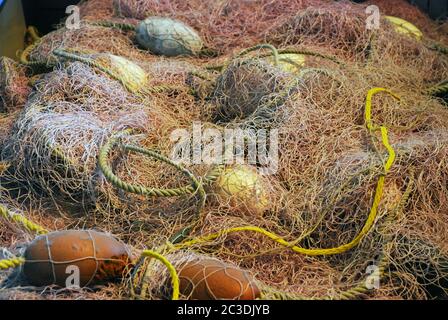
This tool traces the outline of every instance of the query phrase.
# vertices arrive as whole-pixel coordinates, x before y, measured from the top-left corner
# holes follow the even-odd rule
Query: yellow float
[[[423,38],[423,34],[416,26],[409,22],[403,19],[397,17],[389,16],[385,16],[386,20],[394,25],[395,29],[396,32],[408,35],[420,40]]]
[[[226,168],[216,181],[215,188],[216,193],[221,203],[225,203],[231,206],[253,214],[262,214],[269,206],[269,200],[265,184],[261,177],[257,172],[255,168],[248,166],[240,165],[238,166]]]
[[[305,59],[305,55],[293,53],[285,53],[283,54],[279,54],[279,59],[277,67],[283,71],[285,72],[292,73],[298,73],[305,65],[306,60]],[[276,60],[272,57],[269,58],[269,63],[273,64],[274,66],[275,61]]]

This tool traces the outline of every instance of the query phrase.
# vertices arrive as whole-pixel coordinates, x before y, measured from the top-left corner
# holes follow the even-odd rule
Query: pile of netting
[[[448,68],[446,23],[438,25],[405,1],[370,1],[361,5],[345,1],[304,0],[266,1],[89,0],[81,2],[81,29],[67,29],[63,23],[57,30],[40,37],[31,29],[32,44],[20,54],[20,64],[4,58],[0,61],[0,242],[0,298],[49,299],[171,299],[261,298],[266,299],[442,299],[448,295],[448,126],[447,91]],[[133,267],[118,281],[86,290],[61,289],[52,284],[44,289],[25,284],[20,278],[21,255],[35,233],[75,228],[108,231],[132,248]],[[204,43],[204,52],[188,56],[168,57],[152,54],[140,46],[134,29],[145,17],[160,16],[177,19],[196,30]],[[222,153],[240,154],[240,163],[203,161],[207,143],[219,139]],[[383,15],[401,16],[421,29],[422,35],[402,31]],[[366,28],[366,6],[378,4],[381,14],[379,30]],[[235,134],[248,144],[239,149],[223,143],[227,133]],[[267,155],[251,158],[250,141],[262,141]],[[227,290],[237,295],[219,296]],[[181,152],[185,161],[174,161]]]

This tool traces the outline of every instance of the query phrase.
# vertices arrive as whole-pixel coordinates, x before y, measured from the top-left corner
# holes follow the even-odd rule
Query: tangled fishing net
[[[82,26],[80,30],[59,29],[43,37],[22,55],[22,62],[39,75],[33,77],[31,95],[24,67],[2,60],[13,67],[14,73],[0,73],[0,92],[10,113],[0,116],[0,174],[2,203],[49,229],[96,228],[111,232],[132,247],[137,258],[133,270],[119,283],[100,287],[89,293],[49,290],[42,295],[14,286],[14,272],[0,272],[0,277],[8,282],[8,288],[0,290],[0,298],[91,298],[182,299],[237,298],[294,299],[430,299],[447,297],[448,273],[448,188],[448,111],[444,97],[448,75],[448,59],[442,48],[447,45],[442,28],[403,2],[404,16],[423,30],[423,39],[400,33],[383,17],[380,30],[366,30],[365,5],[355,5],[345,1],[186,1],[93,0],[81,4]],[[259,158],[245,166],[172,161],[173,150],[179,146],[178,131],[186,132],[189,143],[195,139],[192,129],[199,123],[203,133],[212,128],[223,134],[230,129],[248,129],[244,142],[264,131],[268,149],[277,148],[278,156],[274,172],[261,176],[263,166],[274,165]],[[133,31],[96,24],[104,21],[134,24],[151,15],[175,18],[193,27],[217,56],[159,57],[139,48]],[[11,222],[0,226],[1,244],[17,256],[30,240],[29,234],[18,232]],[[386,1],[371,1],[387,14],[400,16]],[[377,270],[381,285],[373,290],[365,285],[373,279],[368,271]],[[118,67],[111,55],[127,58]],[[186,156],[195,154],[194,146],[188,144]],[[136,79],[144,79],[135,90],[130,84]],[[251,160],[246,148],[242,149],[244,161]],[[134,70],[133,77],[125,78],[127,69]],[[226,287],[218,293],[213,285]],[[279,142],[271,139],[275,129]]]

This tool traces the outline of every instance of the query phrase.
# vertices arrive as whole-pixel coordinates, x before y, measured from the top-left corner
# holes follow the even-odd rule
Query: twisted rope
[[[43,61],[30,61],[29,58],[30,53],[34,50],[41,41],[40,39],[31,44],[26,48],[19,54],[19,59],[22,64],[32,67],[46,67],[48,66],[47,62]]]
[[[27,34],[29,34],[34,43],[40,40],[42,38],[38,35],[38,31],[37,28],[33,26],[29,26],[27,29]]]
[[[23,226],[24,227],[29,231],[34,232],[38,234],[44,234],[49,232],[44,228],[38,225],[24,217],[23,215],[12,212],[5,206],[1,204],[0,205],[0,216],[7,220]],[[0,174],[2,173],[9,168],[10,164],[6,162],[0,162]]]
[[[119,29],[125,31],[134,31],[136,30],[136,26],[131,24],[125,23],[121,23],[105,21],[98,21],[96,22],[89,22],[90,25],[97,26],[107,27],[112,28]]]
[[[313,56],[319,58],[326,59],[324,60],[329,60],[339,65],[345,66],[345,63],[336,58],[336,57],[324,54],[310,50],[302,49],[282,49],[284,50],[279,50],[279,54],[297,54]]]
[[[448,47],[447,47],[440,43],[434,42],[426,46],[432,50],[437,51],[443,54],[448,55]]]
[[[67,51],[62,49],[55,49],[53,52],[54,55],[70,60],[77,61],[81,62],[93,68],[96,68],[110,76],[112,78],[120,82],[127,90],[131,92],[135,92],[135,90],[128,85],[121,77],[117,76],[114,72],[107,68],[90,58],[84,57]]]
[[[216,50],[212,48],[204,47],[206,48],[200,49],[202,50],[198,53],[199,57],[208,57],[206,58],[217,57],[219,55],[219,51]]]
[[[120,145],[125,150],[141,153],[148,156],[171,165],[192,180],[192,185],[176,188],[166,189],[152,188],[148,188],[144,186],[130,184],[123,181],[118,176],[114,174],[112,168],[108,165],[108,160],[110,153],[120,142],[120,137],[117,135],[104,144],[100,151],[98,160],[99,166],[107,180],[114,185],[114,186],[127,192],[154,197],[168,197],[179,196],[189,194],[193,194],[200,185],[200,182],[186,169],[160,154],[154,151],[145,149],[131,145]]]
[[[209,82],[214,81],[204,73],[196,71],[192,71],[188,73],[193,76],[201,79],[207,81],[211,81]]]
[[[179,86],[169,85],[159,85],[157,86],[156,86],[148,88],[144,88],[143,91],[145,93],[174,93],[172,94],[180,93],[185,91],[185,88]]]
[[[209,185],[217,181],[217,180],[221,175],[222,174],[225,167],[225,166],[226,165],[220,164],[213,167],[204,178],[204,181]]]

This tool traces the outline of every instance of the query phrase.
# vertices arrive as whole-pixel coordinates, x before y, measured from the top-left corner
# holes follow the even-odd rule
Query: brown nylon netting
[[[179,19],[197,30],[207,45],[221,54],[215,58],[193,57],[166,58],[152,55],[138,48],[133,32],[84,23],[81,30],[59,29],[43,37],[28,57],[30,61],[58,63],[54,68],[34,79],[31,94],[27,96],[28,78],[20,71],[12,82],[16,85],[7,95],[11,112],[0,116],[0,160],[11,164],[1,175],[1,201],[22,208],[29,218],[52,229],[93,228],[110,231],[137,251],[162,246],[175,234],[195,221],[198,198],[193,194],[167,198],[155,198],[132,194],[119,189],[106,180],[98,166],[98,150],[115,132],[131,127],[139,131],[123,139],[169,156],[175,144],[170,135],[177,129],[191,130],[194,122],[201,121],[203,128],[278,129],[279,145],[278,172],[264,177],[260,185],[267,193],[269,205],[254,213],[251,203],[222,196],[216,185],[205,185],[208,195],[200,224],[194,228],[192,236],[205,235],[228,228],[252,225],[264,228],[305,248],[325,248],[347,243],[359,233],[368,215],[386,152],[364,127],[364,105],[366,93],[373,87],[387,87],[402,98],[399,102],[383,94],[376,95],[371,106],[374,123],[386,126],[397,158],[387,177],[378,217],[374,227],[356,248],[340,255],[313,257],[297,254],[261,235],[248,232],[233,233],[166,256],[181,275],[181,298],[212,298],[217,295],[206,277],[182,276],[182,271],[189,262],[205,273],[207,258],[217,262],[216,272],[226,274],[226,269],[247,271],[243,279],[223,276],[217,280],[254,295],[252,280],[260,288],[270,288],[264,298],[277,298],[275,292],[310,298],[335,297],[365,281],[367,268],[385,257],[389,263],[379,288],[360,297],[374,299],[427,299],[446,296],[448,273],[448,190],[448,112],[445,101],[424,93],[426,89],[448,78],[448,58],[427,47],[431,40],[447,43],[442,28],[400,1],[404,18],[416,24],[428,38],[420,40],[395,32],[393,26],[382,20],[383,27],[375,33],[365,29],[365,6],[333,1],[195,1],[187,3],[183,1],[94,0],[85,2],[81,10],[85,22],[110,20],[135,24],[149,15],[161,15]],[[129,298],[132,290],[139,298],[168,299],[172,292],[169,273],[161,263],[147,258],[122,284],[107,285],[92,292],[68,292],[51,289],[41,296],[31,290],[12,288],[0,293],[1,298],[94,298]],[[50,53],[59,47],[92,53],[108,53],[124,57],[137,64],[148,74],[149,88],[161,85],[182,88],[175,92],[130,93],[122,84],[96,68],[79,62],[63,61]],[[109,160],[114,171],[124,182],[159,188],[174,188],[188,185],[189,181],[171,166],[151,158],[116,148]],[[298,73],[286,71],[273,63],[270,49],[258,49],[239,57],[235,56],[245,48],[268,42],[280,50],[291,49],[305,54],[305,62]],[[2,223],[0,227],[0,245],[17,252],[29,239]],[[186,168],[202,179],[213,166],[188,164]],[[368,1],[378,5],[386,14],[401,15],[385,1]],[[0,69],[0,80],[10,75]]]

